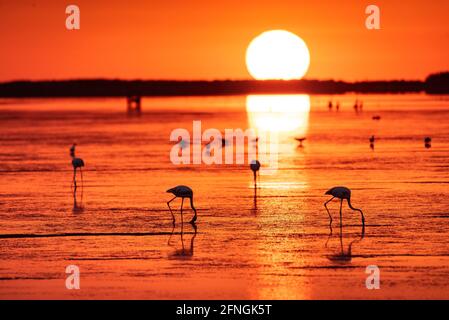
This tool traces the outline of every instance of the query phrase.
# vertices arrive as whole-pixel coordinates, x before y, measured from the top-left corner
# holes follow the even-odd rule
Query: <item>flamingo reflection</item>
[[[77,195],[77,191],[76,187],[73,191],[73,207],[72,212],[75,213],[81,213],[84,211],[83,198],[83,188],[81,188],[80,200],[78,202]]]
[[[181,224],[181,231],[180,235],[181,243],[181,249],[176,249],[171,253],[167,256],[171,259],[190,259],[194,254],[194,242],[197,235],[197,231],[198,229],[195,223],[189,225],[193,226],[192,227],[194,232],[192,237],[190,241],[190,247],[188,248],[185,246],[184,241],[184,224]],[[172,231],[167,244],[172,247],[174,247],[174,245],[170,243],[174,234],[175,225],[173,222],[173,226]]]
[[[342,264],[350,263],[352,259],[352,253],[353,245],[360,242],[364,239],[365,233],[365,227],[363,224],[362,227],[361,232],[359,237],[351,241],[348,246],[346,251],[344,250],[343,237],[344,239],[343,232],[343,227],[344,226],[340,225],[339,239],[340,245],[340,249],[338,253],[334,253],[332,254],[326,255],[327,259],[335,263]],[[332,238],[333,234],[333,230],[331,225],[329,225],[330,232],[327,240],[324,247],[328,248],[328,241]]]

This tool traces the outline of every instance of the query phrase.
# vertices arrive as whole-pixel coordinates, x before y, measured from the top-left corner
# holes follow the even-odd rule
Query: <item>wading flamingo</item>
[[[254,183],[256,187],[257,181],[257,174],[259,171],[261,165],[259,161],[257,160],[252,160],[250,164],[250,168],[253,172],[254,178]]]
[[[72,164],[74,172],[72,184],[74,185],[75,191],[77,187],[76,180],[76,172],[78,168],[80,169],[81,177],[82,186],[83,184],[82,166],[83,168],[85,166],[84,162],[81,158],[77,158],[75,155],[75,153],[76,143],[75,145],[74,143],[70,149],[70,155],[72,159]]]
[[[425,145],[426,148],[430,148],[431,147],[431,143],[432,139],[429,137],[427,137],[424,139]]]
[[[347,200],[349,208],[355,211],[359,211],[361,215],[363,226],[365,222],[364,216],[362,210],[352,207],[350,200],[351,195],[351,191],[347,188],[342,186],[339,186],[337,187],[332,188],[325,193],[327,195],[331,195],[332,197],[331,199],[327,201],[324,205],[328,213],[330,220],[330,225],[332,222],[332,218],[330,213],[327,207],[327,204],[335,198],[341,199],[340,200],[340,225],[342,225],[342,208],[343,200]]]
[[[303,146],[303,141],[307,140],[306,139],[306,137],[300,137],[302,138],[295,137],[295,141],[296,139],[299,143],[298,147],[302,148]]]
[[[183,214],[182,214],[184,198],[189,198],[191,207],[194,211],[194,216],[189,223],[194,224],[197,219],[197,212],[193,204],[193,192],[191,188],[187,186],[181,185],[179,185],[166,191],[168,193],[172,193],[175,197],[168,201],[167,204],[172,215],[173,219],[173,224],[175,221],[175,217],[169,204],[171,202],[177,198],[178,197],[182,198],[181,209],[181,220],[183,224]]]
[[[370,144],[370,148],[373,150],[374,150],[375,136],[373,134],[369,139]]]

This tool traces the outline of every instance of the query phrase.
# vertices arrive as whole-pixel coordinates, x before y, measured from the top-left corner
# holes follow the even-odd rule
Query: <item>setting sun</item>
[[[285,80],[300,79],[304,76],[308,69],[310,61],[309,51],[304,41],[296,35],[290,32],[283,30],[272,30],[264,32],[252,40],[247,49],[246,56],[246,64],[249,72],[255,79],[260,80],[280,79]]]

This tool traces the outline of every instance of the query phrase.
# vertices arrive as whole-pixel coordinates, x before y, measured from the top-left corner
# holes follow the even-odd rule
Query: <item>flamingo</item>
[[[296,138],[295,136],[295,141],[296,139],[299,143],[298,147],[303,147],[303,141],[307,140],[306,139],[306,137]]]
[[[427,137],[424,139],[425,145],[426,148],[430,148],[431,146],[431,140],[433,140],[429,137]]]
[[[361,213],[362,223],[364,226],[365,222],[364,216],[362,210],[352,207],[350,200],[351,194],[351,192],[349,188],[341,186],[337,186],[339,187],[334,187],[329,190],[324,194],[327,195],[331,195],[332,197],[331,199],[327,201],[324,205],[328,213],[330,220],[330,224],[332,224],[332,218],[330,213],[327,207],[327,204],[335,198],[341,199],[340,200],[340,225],[342,225],[342,208],[343,200],[346,199],[348,203],[349,208],[355,211],[359,211]]]
[[[75,153],[76,143],[74,143],[70,149],[70,155],[72,159],[72,164],[74,171],[73,180],[72,184],[73,182],[76,191],[77,186],[76,181],[76,172],[79,167],[80,171],[82,184],[83,183],[82,168],[83,167],[85,166],[84,162],[81,158],[77,158],[75,155]]]
[[[197,212],[193,204],[193,192],[191,188],[187,186],[181,185],[179,185],[175,187],[167,190],[166,192],[168,193],[172,193],[175,197],[168,201],[167,204],[172,215],[173,219],[173,224],[175,221],[175,217],[173,213],[169,204],[171,202],[177,198],[178,197],[182,198],[181,209],[181,218],[183,223],[183,215],[182,213],[184,198],[189,198],[191,207],[194,211],[195,212],[194,216],[189,223],[194,224],[197,219]]]
[[[254,176],[254,183],[256,187],[257,178],[257,174],[259,171],[261,165],[259,161],[257,160],[252,160],[250,164],[250,168],[253,172]]]
[[[375,137],[373,134],[369,139],[370,144],[370,148],[374,150]]]

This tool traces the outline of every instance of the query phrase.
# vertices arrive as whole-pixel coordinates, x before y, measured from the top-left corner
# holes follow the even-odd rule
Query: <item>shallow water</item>
[[[449,298],[449,163],[449,97],[418,95],[362,95],[363,111],[356,113],[353,108],[355,96],[301,96],[144,98],[142,115],[126,115],[124,99],[52,99],[0,100],[0,298],[54,298],[243,299]],[[278,167],[268,171],[264,162],[257,190],[248,164],[208,165],[174,165],[170,160],[170,133],[177,128],[186,128],[191,134],[193,120],[202,120],[202,129],[253,128],[259,133],[267,131],[277,133]],[[164,191],[179,184],[191,185],[199,217],[196,230],[189,224],[181,225],[180,200],[172,201],[178,223],[174,227],[166,203],[172,196]],[[323,203],[329,199],[324,192],[337,184],[352,188],[352,205],[363,209],[366,219],[364,234],[360,222],[360,215],[343,206],[343,228],[339,227],[339,201],[329,203],[334,220],[331,229]],[[83,187],[78,188],[75,203],[71,188],[72,170],[68,147],[77,142],[77,156],[84,158]],[[67,290],[65,268],[73,263],[81,269],[81,290]],[[376,264],[380,269],[380,290],[367,290],[365,267]],[[331,98],[340,102],[340,110],[328,110],[327,101]],[[184,205],[184,221],[190,220],[192,213],[187,200]],[[432,148],[425,148],[423,138],[432,137]],[[303,148],[292,138],[306,136]],[[372,134],[377,138],[373,151],[368,140]],[[373,115],[382,116],[378,122],[372,119]]]

